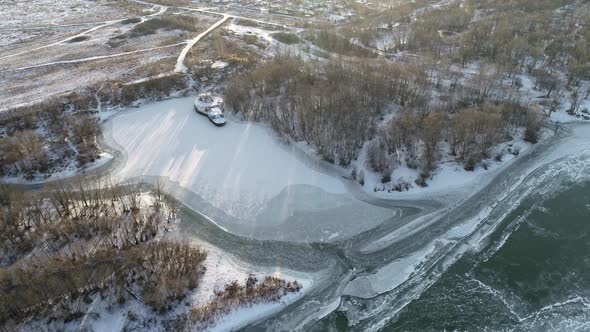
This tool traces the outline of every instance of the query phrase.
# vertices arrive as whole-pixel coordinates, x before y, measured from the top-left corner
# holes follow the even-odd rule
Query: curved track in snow
[[[192,47],[204,37],[206,36],[215,29],[221,25],[226,22],[229,17],[230,16],[224,15],[221,19],[214,24],[205,31],[198,35],[194,38],[186,42],[187,46],[183,49],[178,58],[175,68],[175,72],[187,72],[188,68],[185,66],[184,61],[188,53]]]
[[[22,55],[31,53],[40,50],[53,47],[58,46],[93,32],[109,26],[123,22],[128,19],[121,19],[117,20],[107,21],[99,25],[75,35],[66,38],[53,43],[37,47],[16,53],[11,54],[3,56],[0,56],[0,60],[16,57]],[[161,9],[156,13],[140,17],[141,21],[142,22],[149,18],[161,15],[169,8],[165,6],[157,6]]]

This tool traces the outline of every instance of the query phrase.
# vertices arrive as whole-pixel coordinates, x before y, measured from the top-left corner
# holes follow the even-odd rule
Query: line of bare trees
[[[431,175],[441,157],[441,149],[443,144],[447,144],[449,152],[455,159],[463,164],[466,170],[472,170],[485,159],[494,158],[501,161],[502,154],[492,154],[493,149],[497,144],[511,139],[517,128],[524,128],[522,138],[530,142],[536,142],[544,119],[543,115],[537,110],[526,107],[516,103],[495,104],[483,104],[475,107],[465,108],[450,114],[440,110],[423,114],[409,110],[403,111],[383,125],[368,151],[369,162],[372,168],[383,175],[384,182],[387,182],[392,171],[398,164],[421,170],[421,176],[416,182],[421,185],[426,185],[426,181]]]
[[[418,105],[424,102],[428,92],[426,78],[423,71],[416,66],[382,61],[332,60],[325,63],[315,62],[304,62],[299,59],[287,56],[280,56],[275,59],[261,65],[257,68],[232,80],[226,90],[226,101],[234,110],[248,119],[270,122],[276,130],[296,140],[304,140],[313,144],[325,159],[343,165],[348,165],[357,155],[364,142],[369,139],[374,131],[377,117],[381,115],[391,102],[403,105]]]

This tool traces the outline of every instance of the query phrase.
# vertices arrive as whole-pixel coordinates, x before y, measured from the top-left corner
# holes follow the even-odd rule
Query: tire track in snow
[[[260,20],[253,18],[236,15],[215,11],[205,8],[195,8],[179,6],[170,6],[168,7],[173,8],[202,13],[213,15],[222,16],[226,16],[229,18],[233,18],[240,19],[257,23],[265,25],[270,25],[279,27],[284,28],[288,28],[287,26],[282,24],[266,21]],[[158,5],[147,1],[139,0],[131,0],[134,2],[139,3],[145,5]]]
[[[12,69],[5,70],[0,72],[10,72],[19,71],[38,68],[64,64],[73,64],[92,61],[106,59],[145,52],[161,49],[167,48],[174,47],[186,44],[185,42],[155,47],[151,48],[132,51],[114,54],[109,55],[97,56],[79,59],[58,61],[47,63],[29,66]]]
[[[102,24],[109,22],[110,21],[99,21],[95,22],[78,23],[70,24],[56,24],[41,26],[33,26],[17,28],[6,28],[2,30],[4,31],[21,31],[36,30],[53,29],[66,28],[84,26]]]
[[[220,26],[228,20],[231,16],[223,14],[223,17],[205,31],[189,41],[185,42],[162,46],[108,55],[90,57],[86,58],[70,60],[56,61],[37,65],[27,66],[1,71],[2,72],[9,72],[26,70],[39,68],[56,65],[67,64],[73,64],[111,58],[122,56],[135,54],[160,49],[178,46],[187,44],[178,57],[174,72],[185,72],[189,69],[183,64],[186,56],[190,50],[196,43],[215,29]],[[93,28],[75,36],[70,37],[64,40],[69,40],[96,30],[119,21],[111,21],[102,25]],[[159,12],[142,18],[142,23],[147,17],[160,15],[166,11],[168,7],[162,6]],[[64,41],[60,41],[53,44],[41,47],[24,52],[25,53],[59,44]],[[2,59],[6,57],[0,57]]]
[[[12,54],[0,57],[0,61],[1,60],[18,56],[33,52],[44,49],[52,47],[57,46],[70,41],[76,38],[81,37],[98,30],[124,21],[128,19],[128,18],[116,20],[107,21],[100,25],[84,31],[80,33],[73,36],[68,37],[64,39],[47,45],[40,46],[35,48]],[[169,8],[165,6],[159,6],[160,10],[156,13],[148,15],[141,17],[141,23],[145,22],[146,19],[151,17],[158,16],[164,13]]]

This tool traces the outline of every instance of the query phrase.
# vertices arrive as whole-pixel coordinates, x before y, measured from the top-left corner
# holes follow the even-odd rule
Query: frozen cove
[[[122,112],[105,123],[105,142],[121,152],[122,156],[115,166],[112,175],[115,180],[142,181],[160,184],[182,202],[197,211],[204,214],[221,227],[233,233],[257,238],[296,241],[320,241],[341,239],[369,229],[398,214],[398,210],[380,208],[355,199],[348,191],[344,179],[337,175],[329,174],[331,170],[317,160],[306,156],[294,146],[280,142],[271,129],[256,123],[239,121],[231,118],[227,126],[220,128],[213,126],[206,118],[195,113],[192,105],[193,97],[185,97],[158,102]]]

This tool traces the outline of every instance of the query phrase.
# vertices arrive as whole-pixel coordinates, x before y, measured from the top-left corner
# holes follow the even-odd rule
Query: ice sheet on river
[[[396,214],[395,210],[381,208],[356,200],[347,191],[342,179],[326,172],[317,160],[292,153],[293,146],[281,143],[270,129],[258,124],[230,119],[228,125],[222,128],[215,127],[192,110],[192,97],[167,100],[143,106],[136,110],[126,111],[107,122],[105,133],[107,143],[116,146],[124,155],[123,161],[114,171],[112,175],[115,179],[127,179],[139,177],[147,181],[159,181],[165,184],[170,191],[185,204],[206,215],[222,227],[234,233],[267,239],[306,241],[332,240],[370,229]]]

